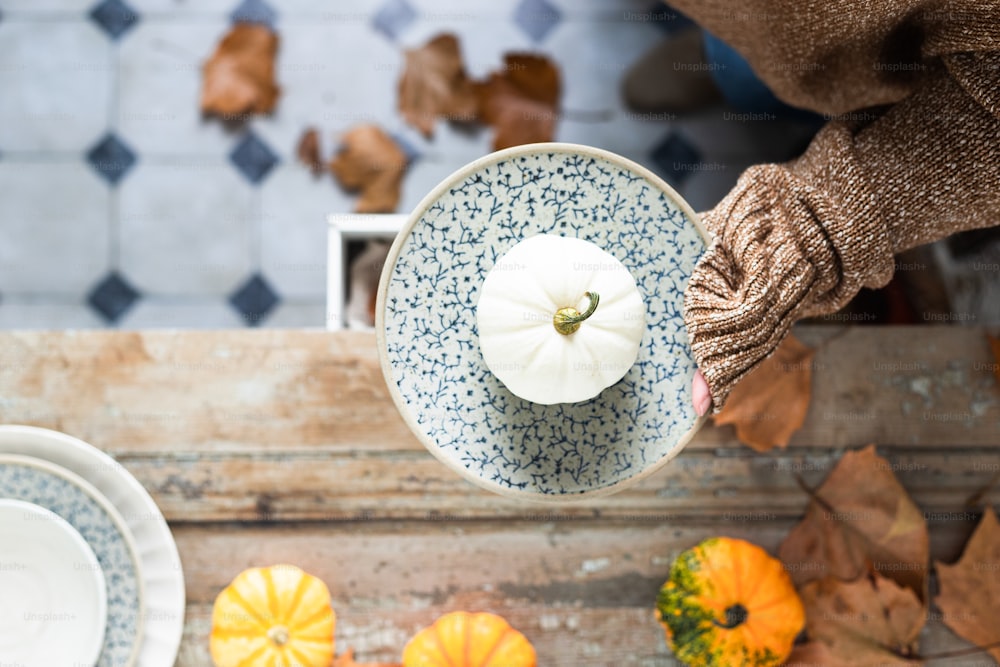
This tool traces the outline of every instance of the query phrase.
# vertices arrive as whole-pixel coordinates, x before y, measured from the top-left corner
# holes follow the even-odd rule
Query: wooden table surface
[[[322,578],[333,592],[338,652],[351,645],[361,660],[398,660],[403,644],[418,629],[450,609],[489,609],[504,615],[536,644],[542,665],[648,667],[673,664],[653,614],[654,599],[675,554],[706,537],[721,534],[750,539],[773,552],[802,514],[807,500],[793,478],[796,470],[812,485],[820,482],[845,449],[875,443],[929,519],[933,559],[956,560],[979,514],[964,502],[1000,470],[1000,395],[983,329],[940,326],[897,328],[816,326],[798,328],[799,338],[819,349],[814,362],[813,398],[806,423],[786,450],[759,455],[736,442],[732,429],[706,426],[675,461],[637,486],[610,497],[568,506],[539,505],[505,499],[473,487],[432,458],[408,431],[387,394],[371,333],[286,330],[198,332],[0,332],[0,421],[49,427],[83,439],[113,455],[149,490],[172,526],[184,567],[188,608],[178,666],[210,666],[207,640],[213,598],[242,568],[291,562]],[[933,608],[920,645],[925,652],[964,648]],[[933,664],[992,665],[984,655]]]

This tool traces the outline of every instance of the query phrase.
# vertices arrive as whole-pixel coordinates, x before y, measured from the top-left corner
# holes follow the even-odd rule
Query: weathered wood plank
[[[946,448],[962,445],[996,447],[1000,442],[1000,390],[995,373],[998,361],[991,354],[983,328],[948,326],[906,327],[852,327],[834,331],[820,327],[798,327],[795,334],[817,350],[814,363],[812,400],[805,425],[793,438],[792,445],[819,446],[856,446],[868,442]]]
[[[441,614],[456,609],[493,610],[506,616],[535,642],[543,665],[673,665],[652,614],[656,593],[677,553],[707,537],[721,533],[750,539],[774,552],[792,523],[775,521],[759,526],[736,526],[707,522],[672,524],[644,521],[589,521],[569,527],[558,522],[358,522],[275,527],[181,525],[174,528],[185,570],[189,608],[181,665],[204,665],[210,619],[209,608],[216,595],[243,567],[292,562],[327,582],[338,614],[338,636],[341,648],[352,645],[368,659],[397,659],[406,638]],[[971,523],[936,522],[931,525],[933,558],[952,559],[971,530]],[[931,609],[932,626],[923,634],[924,651],[941,651],[966,645],[938,626],[942,615]]]
[[[653,620],[652,608],[609,608],[551,607],[527,604],[498,605],[470,600],[469,610],[487,610],[502,614],[531,640],[539,655],[539,664],[545,667],[681,667],[669,652],[662,630]],[[453,608],[435,607],[407,610],[387,610],[369,606],[349,606],[334,600],[337,613],[336,648],[338,654],[352,646],[357,660],[383,662],[398,661],[407,640],[418,630]],[[208,636],[211,625],[211,605],[206,602],[188,605],[184,638],[176,667],[203,667],[212,664],[208,653]],[[925,655],[970,649],[971,645],[955,635],[942,622],[940,612],[931,610],[927,624],[920,637],[920,648]],[[995,663],[986,655],[980,653],[967,656],[928,661],[927,667],[995,667]]]
[[[17,332],[0,334],[0,381],[4,398],[0,418],[4,423],[26,423],[53,428],[81,437],[112,453],[147,451],[258,449],[269,450],[317,445],[336,448],[413,449],[421,448],[398,415],[388,395],[378,363],[372,334],[353,332],[259,331],[184,332]]]
[[[0,332],[0,422],[42,425],[76,435],[114,454],[150,490],[172,523],[186,572],[189,615],[179,666],[206,665],[211,600],[242,568],[291,561],[322,577],[332,588],[338,610],[340,646],[354,645],[365,659],[394,659],[411,633],[451,608],[491,608],[503,613],[533,638],[546,665],[672,665],[659,629],[652,621],[652,600],[675,554],[708,536],[722,534],[751,539],[773,552],[806,504],[793,473],[817,484],[844,450],[876,441],[903,483],[930,518],[933,557],[951,562],[958,556],[976,517],[961,504],[1000,469],[1000,396],[982,329],[949,327],[856,328],[800,327],[797,335],[819,349],[814,363],[814,394],[807,421],[786,452],[756,455],[736,442],[731,429],[705,428],[677,461],[635,487],[607,499],[560,507],[513,502],[475,489],[432,459],[405,427],[384,387],[371,333],[285,331],[165,332]],[[933,613],[923,644],[927,651],[963,646]],[[975,656],[945,664],[984,665],[988,661]]]
[[[502,606],[474,603],[469,609],[491,611],[502,614],[532,641],[539,656],[539,664],[550,667],[680,667],[667,650],[663,633],[653,619],[651,609],[617,609],[549,608],[537,605],[518,605]],[[337,613],[336,644],[338,654],[350,647],[354,647],[356,659],[363,661],[399,661],[403,648],[410,637],[447,610],[433,607],[409,610],[389,610],[336,606]],[[211,623],[211,607],[206,604],[188,606],[183,645],[175,667],[204,667],[211,664],[208,649],[208,635]]]
[[[311,520],[486,518],[514,519],[540,515],[561,519],[593,517],[643,517],[662,521],[703,515],[739,524],[800,516],[808,500],[795,478],[797,474],[811,487],[820,484],[844,450],[797,449],[760,455],[744,447],[721,456],[710,450],[689,450],[649,478],[610,497],[557,506],[506,499],[476,488],[423,452],[355,455],[300,452],[260,454],[207,454],[194,457],[185,452],[172,457],[123,456],[121,463],[147,487],[169,520],[181,522],[241,520],[271,522]],[[962,513],[968,498],[1000,474],[1000,452],[993,449],[933,450],[893,446],[880,446],[890,468],[925,512]],[[1000,501],[1000,484],[985,500]]]
[[[199,332],[0,332],[0,422],[42,425],[77,435],[116,455],[186,450],[215,451],[344,450],[419,451],[422,447],[406,428],[390,399],[379,369],[373,333],[284,330]],[[879,328],[799,327],[798,336],[819,348],[814,364],[814,394],[807,421],[792,443],[795,447],[844,447],[882,441],[921,447],[996,446],[1000,429],[1000,394],[992,371],[995,365],[981,329],[944,326]],[[731,429],[705,428],[690,445],[691,449],[737,448]]]
[[[172,526],[181,556],[189,602],[209,602],[236,574],[248,567],[287,562],[297,565],[327,581],[333,595],[344,600],[358,598],[389,609],[449,604],[455,595],[484,590],[507,602],[520,600],[552,606],[624,607],[646,605],[666,577],[671,562],[679,552],[711,536],[723,535],[750,540],[774,553],[796,521],[776,520],[754,524],[698,519],[666,521],[622,520],[584,520],[570,524],[556,521],[488,521],[340,522],[267,526],[228,524],[184,524]],[[963,520],[929,521],[932,559],[953,562],[976,525],[971,515]]]

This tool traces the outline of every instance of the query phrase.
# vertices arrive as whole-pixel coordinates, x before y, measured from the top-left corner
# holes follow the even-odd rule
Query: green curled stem
[[[587,291],[584,295],[589,298],[589,303],[587,308],[582,314],[574,307],[564,307],[559,309],[553,317],[553,324],[557,332],[563,335],[569,335],[576,332],[580,328],[580,324],[591,316],[595,311],[599,302],[599,293]]]

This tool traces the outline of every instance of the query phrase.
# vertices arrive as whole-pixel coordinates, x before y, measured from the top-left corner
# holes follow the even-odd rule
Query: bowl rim
[[[565,153],[599,158],[640,175],[670,198],[692,223],[707,248],[712,242],[712,237],[688,202],[671,186],[654,172],[628,158],[604,149],[586,145],[564,142],[544,142],[520,145],[488,153],[457,169],[437,184],[412,210],[391,245],[381,273],[377,293],[375,313],[375,332],[379,364],[390,395],[397,410],[409,429],[432,455],[448,468],[476,486],[505,497],[550,505],[579,503],[598,498],[612,495],[636,484],[656,472],[675,457],[685,448],[708,419],[707,414],[697,417],[689,430],[683,433],[673,448],[665,455],[637,474],[606,486],[570,494],[544,494],[510,488],[475,475],[446,455],[437,443],[422,430],[412,414],[393,377],[393,368],[389,359],[385,329],[385,311],[389,282],[405,242],[428,208],[441,197],[443,193],[468,176],[488,166],[514,157],[542,153]]]

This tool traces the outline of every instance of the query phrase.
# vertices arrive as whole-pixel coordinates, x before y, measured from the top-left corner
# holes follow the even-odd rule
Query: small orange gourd
[[[795,638],[805,623],[804,607],[782,563],[757,546],[742,540],[720,537],[709,539],[679,555],[672,565],[668,581],[662,586],[657,599],[657,618],[664,628],[675,657],[691,667],[740,667],[777,666],[790,654]]]
[[[403,667],[537,667],[536,651],[524,635],[512,627],[502,617],[489,613],[472,613],[461,611],[447,614],[436,620],[434,624],[422,630],[411,639],[403,651]]]
[[[210,640],[210,651],[215,667],[329,667],[334,654],[334,635],[335,617],[328,588],[322,581],[292,565],[277,565],[270,567],[248,569],[238,575],[217,597],[214,604]]]

